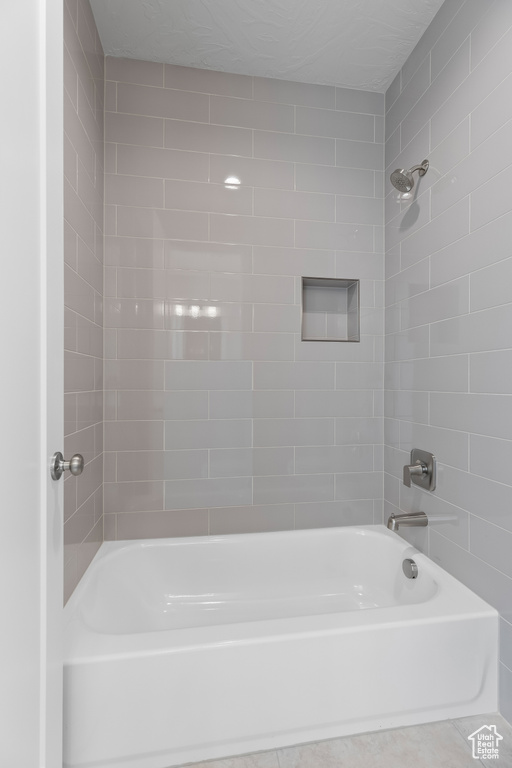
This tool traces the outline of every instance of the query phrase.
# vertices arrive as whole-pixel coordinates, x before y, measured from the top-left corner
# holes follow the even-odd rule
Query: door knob
[[[51,475],[52,479],[57,480],[61,477],[64,471],[69,471],[72,475],[77,476],[82,473],[84,466],[84,460],[82,455],[78,454],[73,455],[69,461],[64,460],[62,453],[56,452],[52,457],[50,469],[51,469]]]

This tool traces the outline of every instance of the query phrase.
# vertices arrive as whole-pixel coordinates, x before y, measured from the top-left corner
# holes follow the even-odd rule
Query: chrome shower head
[[[400,192],[409,192],[413,188],[414,184],[414,180],[411,172],[407,170],[403,169],[397,169],[393,171],[390,177],[391,182],[394,187]]]
[[[429,164],[429,160],[424,160],[422,164],[415,166],[409,170],[403,169],[397,169],[393,171],[390,177],[391,182],[396,189],[401,193],[406,193],[411,191],[414,186],[413,172],[418,171],[420,177],[424,176],[428,170]]]

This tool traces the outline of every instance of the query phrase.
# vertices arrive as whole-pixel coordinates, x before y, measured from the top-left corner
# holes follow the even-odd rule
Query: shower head
[[[391,182],[394,187],[400,192],[409,192],[413,188],[414,184],[414,180],[411,172],[407,170],[403,169],[397,169],[393,171],[390,177]]]
[[[396,189],[401,193],[406,193],[411,191],[414,185],[413,172],[418,171],[420,177],[424,176],[428,170],[429,164],[429,160],[425,160],[420,164],[408,170],[404,169],[398,169],[394,170],[390,177],[391,182]]]

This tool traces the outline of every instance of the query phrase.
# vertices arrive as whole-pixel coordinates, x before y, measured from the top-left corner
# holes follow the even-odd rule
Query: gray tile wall
[[[64,452],[66,458],[77,452],[83,454],[86,464],[84,474],[78,478],[66,477],[64,485],[64,580],[65,600],[70,595],[103,540],[103,501],[102,494],[103,462],[102,449],[103,427],[103,326],[102,313],[103,277],[103,124],[104,56],[88,0],[64,0],[64,165],[65,273],[64,288],[65,310],[65,429]]]
[[[501,709],[509,721],[512,717],[512,481],[508,470],[512,447],[512,197],[510,193],[510,166],[512,162],[512,4],[498,0],[484,3],[459,0],[447,0],[386,94],[386,177],[395,167],[410,167],[428,157],[431,165],[412,203],[404,204],[386,180],[385,517],[393,511],[423,510],[434,519],[430,528],[412,537],[416,545],[501,611]],[[439,462],[438,488],[433,494],[401,485],[401,473],[412,446],[435,452]]]
[[[383,232],[382,223],[383,95],[219,73],[139,61],[106,58],[105,339],[105,537],[114,539],[300,528],[374,521],[382,516]],[[361,343],[300,342],[301,275],[361,279]],[[240,179],[239,188],[231,189],[225,180],[232,175]]]

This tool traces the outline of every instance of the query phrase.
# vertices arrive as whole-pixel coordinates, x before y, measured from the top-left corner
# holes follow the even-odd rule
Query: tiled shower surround
[[[383,94],[234,75],[125,59],[106,58],[105,313],[105,539],[258,531],[373,522],[382,516],[383,250]],[[301,342],[301,276],[361,279],[361,343]]]
[[[103,433],[103,333],[102,310],[103,284],[103,192],[104,182],[103,159],[103,131],[104,57],[89,3],[83,0],[67,0],[64,4],[64,231],[65,361],[65,429],[64,454],[67,459],[78,452],[84,456],[86,467],[81,478],[66,477],[64,484],[65,597],[69,596],[83,574],[103,539],[102,445]]]
[[[400,208],[397,194],[388,184],[386,202],[386,290],[385,513],[424,510],[431,518],[431,525],[415,536],[404,535],[501,612],[501,712],[512,720],[512,479],[509,469],[512,452],[512,191],[510,169],[512,159],[512,3],[447,0],[386,94],[386,175],[395,168],[409,167],[429,157],[430,169],[418,185],[415,201]],[[435,452],[440,463],[435,494],[405,487],[400,480],[412,446]]]

